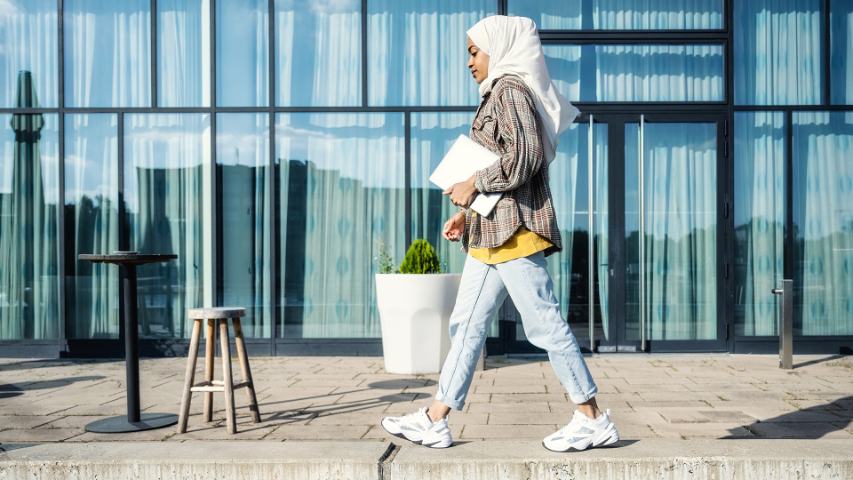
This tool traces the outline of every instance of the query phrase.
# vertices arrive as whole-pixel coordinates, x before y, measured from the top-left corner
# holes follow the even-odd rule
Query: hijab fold
[[[504,75],[511,74],[519,76],[533,94],[534,102],[542,127],[545,157],[549,164],[555,157],[559,136],[575,119],[581,112],[559,93],[550,78],[545,61],[543,51],[534,21],[525,17],[494,15],[482,19],[466,32],[476,46],[490,56],[488,76],[479,86],[480,96],[484,97],[490,92],[495,81]]]

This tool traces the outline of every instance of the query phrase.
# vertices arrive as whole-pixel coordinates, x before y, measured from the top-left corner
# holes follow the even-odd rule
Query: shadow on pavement
[[[76,377],[70,377],[64,378],[30,382],[17,382],[14,384],[0,384],[0,399],[22,395],[26,391],[65,387],[74,383],[79,382],[98,380],[106,378],[102,376],[80,376]]]
[[[821,438],[830,433],[846,429],[853,420],[853,396],[847,396],[829,403],[801,409],[762,421],[756,421],[743,427],[754,435],[747,437],[737,434],[736,429],[730,429],[731,435],[722,438],[724,439],[748,439],[752,438],[775,439],[787,438],[792,439],[816,439]]]

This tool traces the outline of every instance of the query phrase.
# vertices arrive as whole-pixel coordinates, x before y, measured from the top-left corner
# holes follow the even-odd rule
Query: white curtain
[[[5,0],[0,3],[0,51],[0,107],[14,107],[16,100],[16,89],[19,72],[28,70],[32,75],[33,85],[41,107],[56,107],[58,95],[57,24],[57,0]]]
[[[649,338],[663,340],[699,340],[716,338],[717,318],[717,177],[716,124],[650,124],[646,123],[644,128],[645,252],[645,308]]]
[[[574,101],[627,101],[638,102],[661,101],[677,102],[686,101],[720,101],[724,99],[723,48],[718,45],[546,45],[544,49],[549,70],[559,91]]]
[[[177,253],[177,260],[139,267],[139,304],[142,335],[153,337],[187,337],[189,333],[186,309],[202,306],[202,284],[205,273],[202,253],[204,235],[212,232],[211,226],[204,226],[202,203],[210,200],[210,193],[203,188],[203,166],[210,163],[210,143],[209,116],[204,114],[128,114],[125,118],[125,200],[131,228],[131,249],[144,253]]]
[[[375,303],[374,275],[380,241],[388,246],[393,257],[401,260],[405,252],[404,143],[402,114],[365,113],[361,114],[335,113],[331,114],[281,114],[276,118],[277,160],[280,172],[281,250],[281,271],[284,332],[286,336],[311,337],[378,337],[380,333]]]
[[[157,0],[157,16],[158,50],[157,54],[158,70],[158,106],[167,107],[191,107],[210,106],[210,0]]]
[[[278,105],[291,106],[361,106],[361,5],[359,0],[275,0],[276,28],[276,101]]]
[[[71,222],[66,222],[67,240],[71,242],[66,248],[74,260],[74,272],[69,272],[66,281],[70,293],[67,297],[69,321],[73,327],[69,334],[76,338],[90,338],[117,337],[119,321],[119,272],[116,266],[75,260],[79,254],[103,254],[118,250],[118,182],[117,117],[112,114],[66,115],[65,146],[65,210],[72,212]]]
[[[736,286],[736,330],[738,335],[777,335],[779,300],[771,293],[771,289],[779,287],[783,276],[783,240],[785,212],[784,190],[785,168],[785,135],[784,116],[782,112],[736,112],[735,117],[735,191],[734,206],[736,254],[735,276]]]
[[[591,29],[613,30],[684,29],[722,29],[723,0],[609,0],[590,0],[568,1],[540,0],[510,0],[508,5],[510,14],[531,17],[540,29],[554,30],[563,29],[568,30]]]
[[[66,105],[73,107],[146,107],[150,105],[150,0],[124,0],[120,2],[109,0],[67,0],[64,5],[65,63],[65,85]]]
[[[269,188],[269,115],[265,113],[224,113],[217,116],[217,153],[216,157],[221,183],[220,200],[222,229],[219,235],[222,251],[219,283],[224,304],[245,306],[248,315],[242,320],[245,336],[270,338],[272,327],[272,309],[270,303],[273,297],[270,283],[272,264],[270,260],[271,253],[270,216],[272,212],[267,193]]]
[[[0,340],[50,339],[58,336],[58,267],[57,263],[58,167],[58,149],[56,115],[16,114],[12,115],[0,115],[0,238]],[[38,104],[23,105],[19,102],[19,107],[34,106]]]
[[[734,0],[734,77],[735,99],[738,104],[778,105],[797,104],[819,104],[822,100],[822,27],[821,0]]]
[[[853,335],[853,209],[853,164],[850,160],[853,149],[853,112],[795,112],[793,119],[794,197],[795,220],[798,232],[798,245],[795,260],[795,285],[802,285],[802,301],[795,303],[795,309],[802,314],[802,335]]]
[[[442,0],[438,1],[416,0],[401,2],[397,0],[370,0],[368,4],[368,100],[370,105],[477,105],[479,94],[467,68],[466,31],[482,18],[495,13],[496,2],[483,0]]]

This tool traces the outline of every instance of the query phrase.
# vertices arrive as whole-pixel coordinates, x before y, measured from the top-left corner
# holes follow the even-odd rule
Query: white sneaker
[[[381,424],[384,429],[391,434],[431,448],[446,448],[453,444],[451,432],[446,418],[433,422],[427,414],[427,407],[423,407],[416,412],[400,417],[386,417],[382,419]]]
[[[619,439],[618,431],[610,418],[610,410],[608,409],[594,420],[576,410],[572,419],[568,424],[543,440],[543,445],[546,449],[557,452],[565,452],[573,449],[581,451],[591,447],[607,446],[616,443]]]

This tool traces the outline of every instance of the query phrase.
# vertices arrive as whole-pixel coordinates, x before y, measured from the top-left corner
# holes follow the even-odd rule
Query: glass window
[[[220,186],[219,202],[221,225],[219,236],[220,242],[220,270],[218,288],[218,296],[225,305],[241,305],[247,309],[247,314],[242,323],[245,335],[251,337],[271,337],[271,310],[270,270],[273,266],[270,261],[271,247],[269,190],[269,115],[265,113],[229,113],[217,115],[217,151],[216,160]]]
[[[293,106],[361,106],[361,2],[357,0],[275,0],[276,105]]]
[[[110,2],[102,0],[66,0],[64,5],[65,91],[65,102],[68,107],[150,107],[151,88],[150,69],[150,0],[129,0],[118,2]]]
[[[509,0],[508,8],[511,15],[527,16],[533,19],[541,30],[591,30],[595,29],[610,30],[616,29],[627,30],[651,30],[714,29],[721,29],[723,25],[723,0],[715,0],[610,0],[557,1],[553,0]]]
[[[735,290],[735,333],[739,336],[776,336],[780,301],[769,292],[780,285],[783,277],[783,238],[785,218],[785,145],[786,131],[783,112],[735,112],[734,192],[735,252],[734,264]]]
[[[739,104],[771,105],[802,104],[819,104],[822,100],[823,69],[822,64],[822,0],[734,0],[734,76],[735,101]]]
[[[56,107],[58,103],[58,60],[57,49],[58,41],[57,0],[8,0],[0,4],[0,45],[5,47],[0,49],[0,107]],[[32,100],[22,97],[21,84],[24,75],[29,75],[32,83]]]
[[[386,106],[403,105],[477,105],[479,98],[477,87],[467,68],[466,31],[482,18],[495,13],[496,4],[495,0],[445,0],[439,3],[425,0],[414,0],[403,2],[396,0],[370,0],[368,4],[368,100],[370,105]]]
[[[853,2],[837,0],[830,2],[831,65],[830,70],[831,76],[832,104],[853,104]]]
[[[205,272],[203,258],[205,232],[212,232],[202,204],[210,195],[204,183],[203,169],[210,164],[210,143],[209,114],[129,114],[125,116],[124,175],[124,197],[130,234],[130,249],[146,253],[169,253],[178,255],[178,260],[141,266],[138,271],[140,336],[152,338],[185,338],[189,336],[191,324],[186,320],[186,309],[202,306],[202,288]]]
[[[0,116],[0,340],[49,339],[58,337],[59,301],[59,287],[57,254],[59,201],[58,169],[58,128],[56,115],[26,114],[4,115]]]
[[[850,153],[853,148],[853,112],[794,112],[793,117],[793,197],[795,244],[794,267],[794,334],[818,336],[853,334],[853,164]]]
[[[723,47],[719,45],[545,45],[543,47],[549,72],[559,91],[573,101],[592,102],[641,102],[724,101],[724,66]]]
[[[210,105],[210,55],[209,0],[158,0],[157,7],[158,61],[158,106],[167,107],[201,107]]]
[[[380,247],[384,244],[397,265],[402,260],[405,247],[405,184],[404,123],[402,113],[341,113],[321,114],[277,114],[275,130],[279,193],[280,276],[283,332],[286,337],[380,337],[380,328],[376,304],[374,276]]]
[[[117,338],[119,333],[119,270],[116,266],[77,260],[79,254],[109,253],[119,249],[118,236],[118,178],[117,117],[112,114],[88,114],[84,115],[66,115],[65,120],[65,203],[67,268],[66,273],[66,313],[71,325],[68,335],[72,338]]]
[[[216,1],[216,73],[217,77],[216,88],[217,105],[222,106],[265,106],[269,104],[268,36],[268,0],[245,0],[243,1]]]

